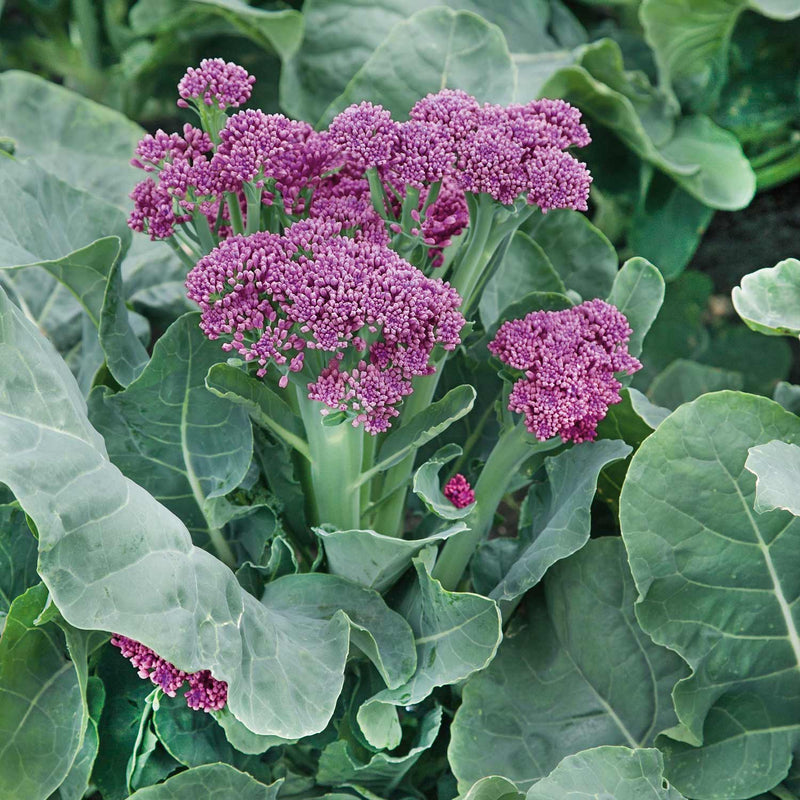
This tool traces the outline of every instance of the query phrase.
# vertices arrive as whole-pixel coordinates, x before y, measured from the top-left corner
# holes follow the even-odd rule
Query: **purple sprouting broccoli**
[[[534,311],[523,318],[504,322],[489,346],[490,352],[513,369],[523,371],[523,376],[515,382],[509,397],[509,410],[523,414],[527,429],[542,441],[559,434],[564,441],[584,442],[595,439],[597,423],[605,417],[609,406],[619,402],[621,385],[614,373],[632,374],[641,368],[640,362],[628,353],[627,345],[632,331],[625,316],[614,306],[598,298],[562,311]]]
[[[465,508],[475,502],[475,494],[469,482],[462,474],[458,473],[448,481],[443,490],[444,495],[455,507],[460,509]]]
[[[223,110],[228,107],[239,107],[249,100],[255,80],[244,68],[232,62],[226,62],[220,58],[202,60],[198,68],[190,67],[178,85],[179,106],[188,107],[190,102],[194,101]]]

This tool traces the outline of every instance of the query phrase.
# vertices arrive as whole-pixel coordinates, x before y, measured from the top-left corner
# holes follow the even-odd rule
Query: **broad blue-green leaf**
[[[227,741],[237,750],[243,753],[256,755],[264,753],[271,747],[281,745],[291,744],[294,740],[289,740],[279,737],[254,733],[235,717],[230,712],[225,706],[222,710],[213,712],[212,715],[216,720],[223,730]]]
[[[233,490],[244,478],[252,458],[252,437],[250,423],[244,410],[210,393],[204,385],[209,368],[221,358],[218,344],[205,338],[198,326],[199,314],[183,315],[157,342],[150,361],[140,376],[123,392],[111,395],[105,387],[96,388],[89,400],[90,419],[105,438],[109,456],[126,476],[137,483],[179,516],[202,545],[213,526],[207,518],[206,499],[221,496]]]
[[[37,544],[27,525],[23,511],[15,505],[0,505],[0,614],[7,614],[13,600],[39,581],[36,569]]]
[[[428,509],[437,516],[446,520],[462,519],[471,513],[474,508],[474,503],[462,508],[457,507],[445,497],[439,485],[440,481],[439,475],[441,468],[462,454],[461,448],[455,444],[448,444],[438,450],[431,458],[418,468],[414,476],[412,487],[414,492],[418,495]]]
[[[655,319],[663,302],[665,290],[664,280],[659,271],[645,258],[635,257],[626,261],[616,275],[607,301],[616,306],[626,317],[633,331],[627,348],[632,355],[637,356],[641,353],[644,339]]]
[[[358,712],[359,720],[372,703],[383,703],[395,706],[413,705],[428,696],[435,687],[458,682],[486,666],[493,658],[502,637],[499,610],[493,601],[480,595],[446,591],[437,580],[431,577],[429,568],[422,557],[416,557],[413,562],[417,572],[418,590],[409,592],[402,607],[398,609],[410,624],[415,636],[417,651],[417,670],[408,683],[397,688],[383,690],[368,701]]]
[[[529,530],[521,532],[518,554],[513,564],[488,596],[499,602],[513,601],[538,583],[552,565],[583,547],[589,538],[591,524],[590,511],[600,471],[608,464],[624,458],[632,452],[631,446],[617,440],[601,440],[596,442],[579,445],[556,456],[545,459],[546,482],[533,485],[526,500],[533,521]],[[494,539],[483,544],[490,549]]]
[[[0,442],[0,482],[7,484],[36,525],[40,536],[39,570],[64,618],[75,627],[115,631],[142,642],[185,671],[210,669],[216,678],[229,682],[229,709],[254,732],[292,738],[321,731],[331,717],[342,683],[348,644],[348,621],[341,615],[326,623],[271,611],[239,587],[233,574],[218,559],[193,546],[184,524],[136,484],[125,478],[108,459],[102,437],[90,427],[77,385],[56,351],[0,292]]]
[[[648,391],[649,399],[658,406],[674,409],[686,402],[693,400],[703,394],[726,389],[739,390],[743,388],[743,377],[741,373],[717,368],[685,359],[676,359],[654,379]]]
[[[308,445],[305,439],[305,431],[301,419],[291,409],[285,401],[262,380],[250,375],[243,370],[224,363],[215,363],[210,368],[204,383],[209,391],[215,395],[243,407],[255,422],[268,429],[299,452],[308,457]],[[216,361],[220,360],[218,351]]]
[[[418,449],[447,429],[450,425],[470,412],[476,399],[476,391],[471,385],[461,385],[451,390],[440,399],[418,413],[400,427],[392,429],[383,441],[375,465],[370,471],[378,472],[397,464],[414,449]]]
[[[527,792],[526,800],[594,800],[598,798],[612,798],[616,800],[683,800],[683,796],[664,779],[664,759],[657,749],[630,749],[623,747],[604,746],[588,750],[565,758],[548,777],[540,781]]]
[[[674,86],[679,95],[697,106],[707,107],[712,105],[727,77],[730,40],[739,15],[744,11],[752,8],[777,19],[787,20],[800,15],[800,4],[794,0],[762,1],[756,0],[644,0],[639,11],[645,37],[653,50],[658,67],[662,84]]]
[[[0,797],[44,800],[58,787],[67,775],[82,744],[84,724],[84,708],[78,676],[74,664],[67,658],[63,635],[53,622],[36,627],[35,622],[47,603],[47,589],[39,583],[16,599],[10,609],[0,643]]]
[[[604,234],[590,223],[586,216],[571,210],[557,209],[535,217],[523,227],[536,244],[540,246],[566,287],[577,292],[585,299],[596,297],[606,297],[612,288],[618,267],[616,251]]]
[[[98,725],[105,700],[105,692],[102,681],[94,675],[88,678],[86,698],[89,713],[83,743],[75,758],[68,774],[55,793],[51,796],[50,800],[81,800],[85,795],[89,786],[92,771],[98,751],[99,745]]]
[[[381,592],[392,586],[411,564],[414,557],[425,547],[436,544],[465,529],[464,523],[456,523],[425,538],[411,540],[388,536],[369,530],[331,531],[320,528],[314,528],[324,547],[329,571]]]
[[[512,238],[508,248],[497,270],[487,284],[481,295],[479,308],[482,325],[488,330],[492,327],[506,307],[519,298],[532,292],[551,292],[564,293],[566,288],[541,246],[535,242],[525,232],[517,231]]]
[[[102,200],[65,183],[32,162],[5,160],[0,170],[0,268],[13,271],[8,280],[20,300],[30,308],[29,315],[55,339],[60,330],[50,330],[45,315],[49,305],[57,300],[52,279],[41,280],[42,269],[70,290],[99,331],[99,340],[108,361],[110,371],[122,385],[127,385],[141,370],[147,359],[146,350],[131,329],[127,311],[121,299],[120,261],[131,240],[123,215],[118,209]],[[17,280],[16,271],[36,268],[38,283]]]
[[[197,800],[200,796],[205,800],[229,800],[234,797],[238,800],[277,800],[280,781],[268,786],[259,782],[249,775],[226,764],[211,764],[192,768],[169,778],[163,783],[141,789],[130,796],[132,800]]]
[[[552,4],[546,0],[522,0],[513,4],[499,5],[491,0],[412,0],[399,4],[386,0],[306,0],[302,9],[306,22],[304,39],[299,51],[283,65],[281,77],[281,104],[289,115],[314,121],[320,118],[330,102],[342,92],[349,81],[396,25],[418,11],[443,4],[454,10],[472,11],[501,28],[521,74],[520,88],[528,93],[520,101],[532,100],[539,85],[553,71],[540,65],[534,66],[528,60],[548,56],[559,47],[571,47],[585,39],[585,32],[578,30],[580,26],[558,25],[571,15],[558,3]],[[535,87],[532,80],[535,74],[539,83]],[[359,20],[358,27],[351,24],[354,18]],[[555,58],[564,51],[556,51]]]
[[[800,386],[794,385],[784,381],[780,381],[776,386],[773,395],[773,399],[789,411],[796,414],[800,413]]]
[[[749,797],[772,787],[785,777],[800,736],[800,636],[797,629],[795,552],[800,531],[800,522],[785,511],[754,512],[756,478],[745,466],[750,449],[777,439],[792,444],[800,444],[800,421],[771,400],[729,391],[704,395],[674,412],[647,438],[633,458],[621,496],[620,521],[640,599],[637,606],[638,621],[653,640],[676,651],[691,665],[692,675],[675,686],[673,698],[680,725],[667,733],[678,741],[662,740],[669,777],[678,789],[692,797],[711,798]]]
[[[761,269],[747,275],[742,280],[740,286],[734,288],[732,294],[733,305],[739,315],[752,330],[768,335],[800,335],[800,261],[790,258],[780,262],[774,267]]]
[[[544,580],[544,594],[529,597],[526,616],[515,617],[497,654],[487,669],[470,679],[463,689],[463,700],[452,725],[448,758],[462,790],[481,777],[499,774],[514,781],[524,791],[546,775],[562,758],[589,747],[623,744],[636,748],[651,745],[656,735],[676,720],[669,696],[675,682],[687,673],[685,665],[675,654],[652,643],[637,626],[634,614],[635,588],[626,562],[624,546],[617,536],[591,540],[582,550],[551,568]]]
[[[339,610],[344,611],[351,624],[351,641],[371,660],[389,688],[394,688],[406,682],[414,672],[416,665],[416,655],[413,632],[403,617],[388,608],[378,592],[338,576],[321,573],[308,573],[286,576],[267,584],[261,601],[273,610],[287,615],[296,614],[313,619],[331,619]]]
[[[337,786],[348,783],[384,794],[390,794],[424,753],[433,743],[440,730],[442,715],[442,708],[437,706],[422,718],[416,740],[407,753],[399,756],[393,756],[384,752],[374,753],[366,764],[354,756],[347,742],[339,740],[327,746],[321,754],[316,779],[319,783]]]
[[[0,120],[0,136],[10,136],[16,144],[16,157],[33,159],[42,167],[78,190],[86,191],[126,211],[131,207],[128,194],[137,180],[141,180],[143,174],[130,165],[131,156],[144,131],[123,115],[29,72],[8,71],[0,75],[0,107],[7,110]],[[83,221],[76,213],[74,225],[93,224],[92,220]],[[42,109],[46,109],[46,124],[43,124]]]
[[[507,103],[513,99],[516,77],[506,42],[500,29],[490,24],[474,13],[437,6],[417,12],[406,21],[396,25],[353,77],[342,93],[325,111],[322,121],[327,122],[350,104],[369,98],[372,102],[382,104],[397,119],[404,119],[416,101],[430,93],[446,87],[462,89],[483,101]],[[407,64],[415,64],[414,69],[407,69]]]
[[[800,474],[800,448],[796,445],[776,440],[750,449],[745,468],[756,476],[756,496],[754,508],[759,513],[780,509],[788,511],[795,516],[800,516],[800,497],[798,493]]]
[[[755,176],[736,138],[704,116],[687,116],[674,121],[672,107],[668,98],[657,93],[642,74],[625,72],[619,46],[609,38],[579,48],[577,63],[559,70],[542,88],[544,96],[559,96],[569,100],[597,122],[610,128],[619,139],[638,156],[668,174],[687,192],[712,208],[732,210],[746,207],[755,192]]]
[[[524,800],[524,795],[518,791],[514,783],[500,776],[491,776],[481,779],[473,784],[466,793],[459,796],[459,800]]]

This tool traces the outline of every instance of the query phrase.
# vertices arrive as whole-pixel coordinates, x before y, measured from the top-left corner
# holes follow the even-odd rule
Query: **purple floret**
[[[342,235],[342,224],[329,218],[303,220],[289,227],[283,235],[264,233],[234,237],[222,243],[196,265],[187,278],[188,295],[202,310],[201,327],[209,338],[225,337],[224,350],[235,350],[247,361],[258,361],[257,375],[265,375],[270,362],[296,373],[304,369],[306,350],[319,350],[331,355],[327,368],[317,375],[309,375],[309,396],[333,409],[351,413],[353,425],[361,424],[373,434],[387,429],[401,399],[411,392],[411,378],[432,373],[429,358],[436,344],[451,351],[459,342],[464,319],[458,310],[461,299],[448,283],[428,278],[383,244]],[[289,379],[285,373],[280,384],[285,386]]]
[[[444,496],[457,508],[461,509],[470,505],[475,502],[475,495],[473,490],[466,478],[462,474],[458,473],[451,478],[445,486],[443,490]]]
[[[398,149],[400,125],[392,119],[391,114],[381,106],[365,101],[358,105],[352,105],[334,118],[328,129],[334,146],[338,148],[344,156],[363,170],[373,167],[382,167],[390,161]]]
[[[222,110],[228,107],[238,107],[249,100],[255,80],[244,68],[232,62],[226,62],[220,58],[202,60],[198,68],[190,67],[177,86],[180,99],[177,104],[182,107],[188,107],[188,100],[199,100],[207,106],[215,106]]]
[[[592,441],[595,437],[597,424],[605,417],[609,406],[620,402],[621,383],[614,377],[614,373],[632,374],[641,368],[640,362],[628,353],[627,346],[631,333],[627,319],[617,308],[599,298],[562,311],[535,311],[523,318],[504,322],[489,346],[490,352],[512,368],[523,371],[525,376],[516,381],[509,398],[509,410],[523,414],[527,429],[542,441],[559,434],[564,441]]]
[[[188,706],[193,709],[209,711],[222,709],[227,700],[227,682],[215,680],[207,669],[192,673],[187,673],[159,656],[154,651],[137,641],[118,634],[112,634],[111,644],[120,649],[122,655],[130,661],[142,679],[148,679],[170,697],[175,697],[178,691],[185,683],[189,683],[189,690],[184,694]]]

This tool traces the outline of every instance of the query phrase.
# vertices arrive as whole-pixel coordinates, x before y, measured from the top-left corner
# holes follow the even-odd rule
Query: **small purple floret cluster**
[[[227,701],[227,682],[215,680],[207,669],[192,673],[186,673],[159,656],[153,651],[137,641],[114,633],[111,638],[111,644],[119,648],[122,655],[130,661],[142,679],[148,679],[170,697],[175,697],[178,691],[185,683],[190,687],[184,694],[188,706],[194,710],[212,711],[222,709]]]
[[[332,409],[351,413],[353,425],[361,425],[372,434],[386,430],[398,412],[395,406],[411,391],[411,378],[433,372],[428,360],[435,345],[451,350],[460,342],[459,334],[465,320],[458,310],[461,298],[445,281],[429,278],[383,244],[342,235],[342,224],[329,219],[309,219],[296,222],[281,234],[263,232],[228,239],[199,261],[187,278],[188,295],[202,309],[201,326],[208,338],[231,337],[222,347],[259,364],[258,375],[264,375],[270,362],[289,369],[281,376],[280,385],[287,386],[290,372],[302,372],[308,351],[323,351],[328,365],[307,384],[309,397]]]
[[[207,106],[215,106],[222,110],[228,107],[238,107],[249,100],[255,80],[243,67],[219,58],[202,60],[198,68],[190,68],[178,84],[180,99],[177,104],[182,107],[188,107],[190,101],[198,101]]]
[[[471,486],[467,480],[462,474],[458,473],[448,481],[443,490],[444,495],[455,507],[460,509],[465,508],[475,502],[475,495]]]
[[[514,385],[509,398],[509,410],[523,414],[527,429],[542,441],[557,435],[565,441],[583,442],[595,439],[597,423],[605,417],[609,406],[620,402],[621,383],[614,377],[615,373],[632,374],[641,368],[640,362],[628,353],[627,346],[632,331],[625,316],[614,306],[599,298],[562,311],[535,311],[522,318],[503,323],[489,347],[492,354],[511,367],[525,373]]]

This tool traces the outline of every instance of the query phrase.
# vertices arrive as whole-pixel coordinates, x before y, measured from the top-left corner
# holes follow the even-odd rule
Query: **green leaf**
[[[268,786],[257,781],[249,775],[225,764],[209,764],[187,770],[169,778],[163,783],[141,789],[130,796],[132,800],[196,800],[201,797],[205,800],[229,800],[234,797],[238,800],[277,800],[280,781]]]
[[[325,552],[329,571],[380,592],[390,588],[411,564],[414,557],[427,546],[436,544],[465,529],[464,523],[456,523],[425,538],[410,540],[388,536],[369,530],[331,531],[322,528],[314,528],[315,532],[321,539]]]
[[[215,363],[211,367],[205,380],[205,385],[214,395],[242,406],[250,415],[254,422],[266,428],[309,459],[308,445],[305,439],[305,431],[302,422],[283,399],[267,385],[263,379],[259,379],[238,368],[227,364]]]
[[[77,627],[118,632],[142,642],[185,671],[208,669],[219,679],[227,681],[229,710],[255,732],[293,738],[320,731],[331,718],[342,683],[348,644],[348,621],[341,615],[327,623],[273,612],[239,587],[233,574],[218,559],[193,546],[184,524],[140,487],[123,476],[107,457],[102,437],[90,427],[78,387],[62,360],[2,292],[0,297],[0,437],[9,447],[0,451],[0,481],[8,486],[37,527],[40,539],[39,570],[64,618]],[[11,398],[25,397],[22,407]]]
[[[431,577],[429,569],[421,556],[413,560],[419,583],[408,594],[400,611],[410,624],[416,638],[417,654],[417,670],[406,685],[381,691],[362,706],[357,715],[359,723],[372,704],[382,703],[394,706],[408,706],[419,702],[425,698],[438,686],[444,686],[464,679],[487,665],[493,658],[502,637],[499,610],[493,600],[475,594],[444,591],[438,580]]]
[[[485,329],[490,329],[498,319],[505,308],[520,297],[533,292],[547,292],[566,293],[566,287],[540,245],[535,242],[525,232],[517,231],[512,238],[508,248],[496,272],[490,279],[481,295],[479,307],[481,321]]]
[[[481,779],[473,784],[467,792],[459,797],[459,800],[524,800],[524,795],[518,791],[515,784],[505,778],[498,776],[491,776]]]
[[[252,458],[252,437],[249,421],[244,410],[206,391],[205,379],[210,367],[218,361],[221,354],[218,344],[207,339],[198,328],[198,313],[190,313],[177,320],[156,343],[150,362],[140,376],[123,392],[111,395],[105,387],[98,387],[89,398],[89,412],[92,422],[105,438],[109,456],[125,475],[161,501],[187,525],[199,544],[204,544],[214,521],[208,521],[207,498],[219,497],[233,490],[244,478]]]
[[[750,448],[745,468],[756,476],[756,495],[754,509],[760,513],[780,509],[788,511],[795,516],[800,516],[800,504],[797,497],[798,478],[800,477],[800,449],[795,445],[776,440],[760,446]]]
[[[638,622],[653,639],[679,653],[692,667],[692,675],[675,686],[673,700],[680,724],[661,741],[671,781],[688,796],[707,798],[749,797],[772,787],[785,777],[799,738],[797,694],[800,689],[800,637],[797,630],[794,552],[800,532],[800,522],[784,511],[754,512],[756,478],[745,466],[750,449],[777,439],[790,444],[800,444],[800,421],[771,400],[727,391],[704,395],[671,414],[642,445],[633,458],[621,496],[620,523],[640,598],[637,607]]]
[[[669,697],[675,681],[686,674],[686,665],[673,653],[652,643],[637,625],[634,613],[635,590],[621,540],[615,536],[591,540],[582,550],[551,568],[544,580],[544,593],[530,596],[510,626],[497,655],[487,669],[470,679],[463,689],[463,701],[451,726],[450,763],[462,790],[481,777],[500,773],[524,791],[546,775],[562,758],[583,749],[603,745],[648,746],[662,729],[676,721]]]
[[[461,455],[462,449],[457,445],[451,443],[439,449],[431,458],[418,468],[414,476],[412,488],[428,509],[437,516],[446,520],[452,520],[461,519],[469,515],[474,509],[474,503],[462,508],[457,507],[445,497],[439,486],[440,482],[439,475],[442,467]]]
[[[415,102],[426,95],[446,87],[465,90],[482,101],[509,103],[513,98],[516,77],[506,42],[501,31],[474,13],[437,6],[419,12],[394,27],[384,41],[370,56],[350,81],[342,93],[325,111],[322,121],[326,123],[349,105],[367,98],[389,110],[398,119],[405,119]],[[407,69],[407,64],[414,64],[414,69]]]
[[[0,107],[5,111],[0,117],[0,136],[9,136],[15,141],[17,158],[30,158],[71,186],[96,196],[128,212],[130,205],[128,194],[142,174],[130,165],[131,156],[144,131],[121,114],[62,87],[29,73],[11,70],[0,75]],[[71,223],[76,227],[94,224],[94,220],[77,213]],[[47,109],[47,124],[42,123],[42,109]],[[46,194],[48,187],[43,185],[38,188]],[[9,167],[6,159],[0,172]]]
[[[654,91],[642,73],[625,72],[619,46],[608,38],[580,48],[576,64],[559,70],[542,88],[542,95],[564,97],[597,122],[611,129],[616,136],[639,157],[671,176],[684,190],[709,207],[735,211],[748,205],[755,191],[755,176],[736,138],[704,116],[687,116],[674,121],[674,109],[668,98]]]
[[[14,599],[25,592],[29,588],[40,581],[36,571],[37,549],[36,540],[28,528],[24,513],[15,505],[0,505],[0,613],[7,614]]]
[[[800,411],[800,387],[783,381],[776,385],[773,396],[773,399],[789,411],[796,414]]]
[[[567,288],[576,291],[583,298],[606,297],[612,288],[618,267],[616,251],[602,232],[593,226],[583,214],[568,209],[557,209],[535,217],[522,228],[543,250],[556,272]]]
[[[257,734],[248,729],[245,725],[233,716],[226,706],[223,710],[211,712],[213,716],[224,731],[227,741],[237,750],[246,754],[256,755],[264,753],[273,746],[284,745],[293,741],[279,737],[268,735]]]
[[[350,639],[372,662],[389,688],[400,686],[410,678],[416,668],[416,656],[413,633],[403,617],[388,608],[378,592],[337,576],[320,573],[308,573],[286,576],[267,584],[261,601],[272,609],[287,615],[296,614],[313,619],[330,619],[340,610],[346,614],[351,626]]]
[[[790,258],[779,262],[775,267],[760,269],[742,278],[741,285],[732,290],[732,299],[735,310],[750,328],[760,333],[774,336],[785,335],[800,336],[800,261]]]
[[[616,800],[683,800],[683,796],[665,781],[663,757],[658,750],[606,746],[585,751],[565,758],[550,775],[531,788],[526,796],[526,800],[593,800],[597,798],[612,797]]]
[[[0,643],[0,797],[44,800],[59,786],[67,775],[82,744],[85,720],[83,699],[76,669],[66,655],[63,635],[55,624],[35,625],[47,602],[48,594],[44,585],[38,583],[12,602]]]
[[[530,490],[526,502],[529,508],[534,510],[531,528],[520,532],[519,551],[515,561],[488,596],[500,603],[513,601],[538,583],[552,565],[582,548],[589,539],[591,520],[590,510],[595,494],[599,473],[607,465],[626,457],[633,451],[630,446],[618,440],[602,440],[579,445],[556,456],[545,459],[546,483],[534,483]],[[481,545],[491,550],[494,539]]]
[[[665,291],[664,280],[657,268],[644,258],[635,257],[626,261],[616,275],[607,301],[616,306],[626,317],[633,331],[628,347],[629,352],[636,357],[641,353],[644,339],[657,316],[663,302]]]
[[[369,473],[378,473],[398,463],[413,450],[417,450],[446,430],[453,423],[467,414],[472,410],[476,397],[476,390],[470,385],[461,385],[451,390],[443,397],[418,413],[399,428],[391,430],[381,446],[375,466],[370,469]]]
[[[41,268],[67,287],[86,312],[99,333],[99,339],[113,376],[124,386],[142,370],[148,354],[131,329],[126,308],[120,297],[122,287],[119,261],[130,243],[130,234],[123,215],[117,208],[85,192],[75,189],[39,167],[36,163],[10,161],[2,165],[0,176],[0,268],[14,272],[23,269]],[[11,286],[28,307],[40,305],[44,298],[53,299],[51,282],[29,284],[16,280],[15,274],[10,277]],[[42,328],[48,329],[42,311],[35,312],[31,309],[29,313]]]
[[[347,742],[339,740],[327,746],[322,752],[316,777],[317,783],[338,786],[348,783],[353,783],[371,791],[389,794],[416,763],[425,751],[429,749],[438,735],[441,726],[442,708],[438,706],[423,717],[419,725],[419,732],[414,743],[406,755],[394,756],[382,752],[372,755],[368,762],[362,763],[353,755]]]
[[[649,399],[656,405],[673,409],[706,393],[726,389],[739,390],[743,388],[743,375],[738,372],[725,370],[688,360],[676,359],[654,379],[648,392]]]

